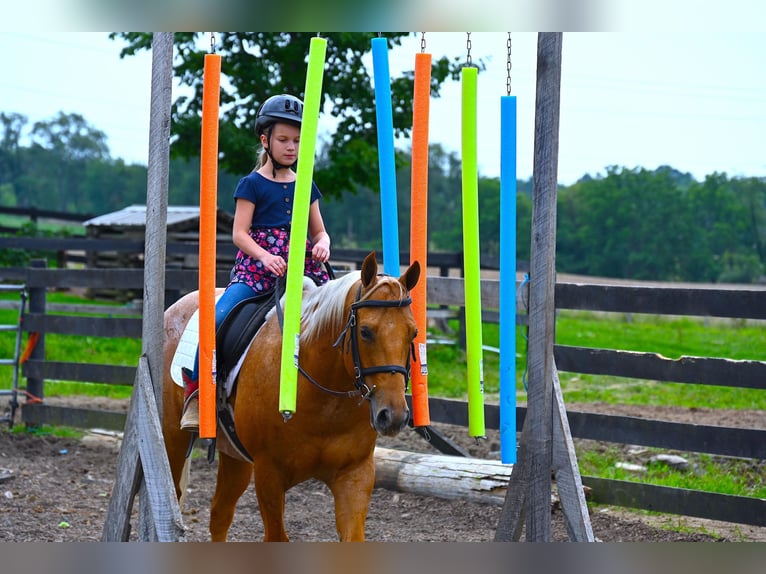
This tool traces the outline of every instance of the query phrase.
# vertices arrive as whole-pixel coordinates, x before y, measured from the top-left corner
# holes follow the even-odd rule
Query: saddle
[[[229,397],[234,397],[236,393],[237,378],[233,382],[230,394],[227,395],[226,382],[250,344],[257,331],[263,324],[268,313],[281,298],[285,290],[285,281],[278,281],[274,289],[239,302],[230,312],[216,331],[216,408],[218,424],[228,442],[223,442],[220,446],[225,453],[251,463],[252,458],[237,436],[234,421],[233,408]],[[211,462],[215,453],[216,441],[212,440],[208,450],[208,458]]]

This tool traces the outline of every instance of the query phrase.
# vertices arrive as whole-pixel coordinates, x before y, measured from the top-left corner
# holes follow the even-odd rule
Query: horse
[[[244,357],[232,399],[236,433],[252,459],[252,464],[226,451],[217,439],[219,460],[215,490],[211,505],[209,531],[212,541],[225,541],[234,518],[235,504],[253,481],[264,529],[264,541],[290,541],[284,527],[285,494],[291,487],[313,478],[325,483],[334,497],[336,531],[341,541],[364,541],[366,519],[375,478],[374,451],[377,435],[395,436],[406,426],[409,416],[406,394],[416,328],[408,295],[420,277],[420,264],[416,261],[398,278],[379,273],[374,251],[366,257],[361,268],[304,293],[301,313],[296,410],[288,421],[278,409],[282,336],[277,305],[268,313]],[[178,500],[185,490],[184,475],[188,473],[190,433],[179,428],[184,390],[171,379],[170,365],[183,330],[199,303],[197,291],[185,295],[164,312],[163,435]]]

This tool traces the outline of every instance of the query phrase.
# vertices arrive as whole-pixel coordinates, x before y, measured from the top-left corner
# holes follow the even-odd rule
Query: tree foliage
[[[611,167],[604,178],[586,178],[559,193],[557,265],[561,271],[608,277],[680,281],[752,281],[764,273],[763,249],[766,214],[766,181],[756,178],[730,179],[724,174],[711,174],[701,184],[689,176],[666,167],[651,171],[642,168],[630,169]]]
[[[700,182],[667,166],[654,170],[610,167],[605,177],[585,177],[573,185],[558,189],[557,271],[619,278],[700,282],[753,282],[764,276],[766,235],[766,178],[730,178],[725,174],[713,173]],[[103,134],[78,116],[61,115],[29,126],[25,116],[0,112],[0,206],[36,207],[85,214],[102,214],[146,201],[147,167],[110,159]],[[462,252],[461,158],[437,145],[430,148],[429,170],[428,244],[431,251]],[[373,186],[359,186],[358,193],[323,200],[322,210],[335,247],[381,248],[380,198]],[[481,257],[496,257],[499,253],[499,179],[478,178]],[[169,205],[199,204],[199,161],[178,158],[170,161]],[[517,181],[517,257],[524,261],[530,257],[533,181]],[[406,164],[397,171],[397,194],[400,249],[409,250],[411,169]],[[219,170],[219,195],[219,206],[233,211],[231,193],[240,177]]]
[[[258,144],[254,131],[256,113],[261,103],[267,98],[278,93],[290,93],[303,99],[311,33],[268,33],[218,32],[216,36],[216,52],[222,55],[221,106],[219,136],[220,168],[231,173],[244,175],[253,169]],[[373,33],[326,33],[327,49],[322,94],[322,115],[331,117],[332,121],[319,121],[322,129],[334,124],[321,148],[314,175],[315,180],[325,196],[340,196],[346,192],[355,192],[360,185],[377,190],[377,144],[374,87],[365,60],[370,50]],[[180,95],[172,104],[172,152],[174,156],[189,159],[199,156],[204,60],[209,44],[201,33],[175,33],[174,38],[175,51],[174,74],[182,86],[190,87],[192,95]],[[413,71],[391,79],[392,108],[395,136],[406,136],[411,129],[412,115]],[[462,63],[443,57],[432,62],[431,95],[438,98],[443,83],[449,78],[458,79]],[[128,43],[121,53],[125,57],[151,47],[152,34],[147,33],[115,33],[111,35]],[[408,33],[385,34],[390,48],[399,46]],[[405,163],[405,157],[398,153],[398,165]]]

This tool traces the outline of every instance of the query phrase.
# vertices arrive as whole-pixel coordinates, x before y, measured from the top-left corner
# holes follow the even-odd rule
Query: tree
[[[255,117],[259,106],[268,96],[285,92],[304,98],[307,56],[312,33],[267,33],[218,32],[216,36],[216,52],[222,55],[221,114],[219,133],[220,167],[227,172],[244,175],[253,168],[257,143],[254,133]],[[325,196],[340,196],[347,191],[355,192],[360,185],[378,190],[376,122],[374,87],[365,61],[374,33],[331,33],[323,36],[328,40],[321,112],[323,117],[331,116],[333,120],[319,121],[323,130],[329,123],[337,124],[328,135],[322,161],[316,163],[315,179]],[[192,96],[179,96],[172,104],[172,153],[174,157],[193,158],[200,154],[200,125],[204,58],[209,45],[201,33],[175,33],[174,38],[176,53],[173,73],[181,84],[193,88]],[[395,135],[401,138],[409,133],[412,121],[413,71],[391,79],[393,120]],[[433,62],[431,92],[433,97],[438,97],[443,83],[449,78],[458,80],[462,62],[444,57]],[[120,52],[123,57],[151,48],[152,35],[148,33],[114,33],[109,37],[123,39],[128,45]],[[407,33],[393,33],[386,36],[389,47],[399,46]],[[398,162],[401,166],[405,160],[400,152]]]
[[[743,180],[729,180],[725,174],[715,173],[707,176],[703,183],[690,187],[689,206],[695,225],[700,231],[697,242],[705,246],[706,259],[699,263],[707,272],[705,277],[694,276],[694,280],[709,280],[749,282],[757,278],[763,271],[762,247],[759,230],[759,220],[763,222],[764,210],[764,187],[757,185],[754,178]]]
[[[3,193],[3,197],[14,196],[14,204],[19,205],[18,192],[14,184],[22,172],[21,155],[19,144],[23,130],[28,121],[26,116],[16,113],[0,113],[0,128],[2,132],[0,136],[0,184],[8,185]]]
[[[61,112],[51,120],[36,122],[32,128],[32,141],[47,150],[55,152],[67,161],[104,160],[109,159],[109,151],[106,134],[92,126],[79,114],[68,114]]]
[[[694,241],[688,210],[684,204],[682,191],[677,187],[672,173],[664,169],[653,172],[641,168],[633,169],[610,167],[605,178],[582,180],[559,193],[558,242],[557,267],[563,271],[611,277],[681,280],[688,269],[684,259]]]
[[[84,213],[89,211],[87,198],[81,193],[81,182],[86,178],[87,164],[91,161],[105,161],[109,159],[109,150],[105,133],[93,127],[80,114],[67,114],[61,112],[51,120],[37,122],[33,125],[31,134],[32,144],[29,157],[41,170],[32,195],[24,197],[33,205],[48,205],[52,209]]]

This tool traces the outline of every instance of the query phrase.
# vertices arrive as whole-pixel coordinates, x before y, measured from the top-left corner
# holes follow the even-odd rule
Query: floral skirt
[[[276,285],[277,276],[265,269],[261,262],[239,250],[237,254],[231,276],[230,283],[244,283],[248,285],[257,293],[267,292]],[[287,262],[289,252],[290,234],[287,229],[279,228],[259,228],[250,231],[250,236],[258,245],[273,255],[279,255]],[[304,275],[310,278],[319,286],[330,280],[328,274],[322,264],[311,257],[311,243],[307,239],[304,251],[301,254],[305,256]]]

